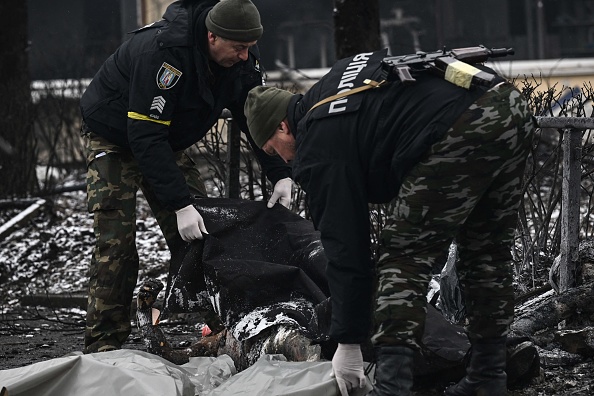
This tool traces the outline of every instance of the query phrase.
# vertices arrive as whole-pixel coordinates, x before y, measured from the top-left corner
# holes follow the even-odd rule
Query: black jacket
[[[333,321],[330,335],[340,343],[360,343],[369,336],[372,301],[373,266],[371,259],[368,203],[386,203],[396,196],[403,178],[435,142],[441,139],[452,124],[487,88],[462,89],[436,76],[427,74],[418,77],[417,82],[409,86],[396,82],[322,105],[308,113],[310,108],[319,101],[343,90],[362,86],[364,79],[380,80],[380,61],[387,55],[385,50],[341,60],[303,96],[294,95],[288,109],[290,129],[296,134],[297,153],[293,163],[293,178],[307,193],[308,205],[315,225],[320,231],[324,249],[329,261],[327,274],[332,296]]]
[[[226,108],[231,111],[235,120],[248,137],[272,183],[290,175],[290,168],[279,159],[269,157],[254,145],[248,132],[243,106],[248,90],[262,83],[257,47],[252,49],[248,60],[225,69],[207,60],[207,30],[204,23],[209,7],[204,4],[183,6],[179,0],[168,7],[162,20],[139,29],[106,60],[81,98],[81,109],[83,118],[93,132],[122,147],[129,147],[137,160],[143,174],[164,206],[172,211],[192,203],[190,193],[182,173],[176,165],[173,153],[189,147],[204,137],[208,131],[217,121],[222,110]]]

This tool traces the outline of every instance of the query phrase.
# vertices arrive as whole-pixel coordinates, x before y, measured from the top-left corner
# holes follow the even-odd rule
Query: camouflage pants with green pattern
[[[183,242],[178,232],[175,213],[164,209],[143,177],[130,150],[115,145],[87,130],[85,125],[83,129],[87,158],[87,187],[88,209],[94,216],[94,230],[96,242],[89,269],[88,304],[85,335],[85,353],[120,348],[131,332],[130,312],[134,289],[137,283],[139,260],[135,242],[136,226],[136,202],[138,189],[142,191],[163,233],[171,252]],[[180,152],[176,154],[176,162],[184,174],[192,194],[201,197],[206,197],[205,187],[195,164],[187,154]]]
[[[467,313],[467,333],[479,339],[507,335],[514,311],[512,280],[511,250],[518,209],[522,196],[522,184],[525,165],[530,149],[534,129],[527,102],[511,84],[503,83],[490,90],[469,107],[448,131],[443,139],[432,146],[429,152],[407,175],[394,202],[394,210],[381,236],[380,258],[378,262],[378,284],[375,313],[375,333],[372,338],[375,345],[405,345],[417,349],[423,333],[426,309],[426,294],[432,270],[438,258],[443,257],[453,239],[456,240],[460,259],[457,269]]]

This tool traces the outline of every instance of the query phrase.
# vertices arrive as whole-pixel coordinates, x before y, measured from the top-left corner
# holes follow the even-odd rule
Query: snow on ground
[[[10,234],[6,239],[0,242],[0,263],[2,282],[0,296],[5,303],[16,304],[23,295],[41,294],[86,293],[87,273],[94,243],[93,218],[86,210],[86,193],[82,191],[66,193],[47,199],[44,210],[26,225]],[[144,278],[146,273],[165,281],[170,255],[162,234],[143,197],[139,196],[138,200],[137,239],[137,248],[141,262],[139,279]]]
[[[86,275],[94,242],[92,228],[93,218],[86,210],[86,195],[82,190],[46,197],[44,209],[24,226],[8,235],[0,244],[0,323],[0,353],[1,369],[21,366],[56,357],[81,348],[84,317],[84,311],[76,308],[49,309],[42,307],[22,306],[20,301],[24,296],[51,294],[69,294],[85,296],[87,282]],[[549,365],[547,361],[558,360],[560,351],[543,351],[541,377],[525,387],[512,391],[510,395],[518,396],[563,395],[594,395],[593,358],[582,359],[570,365]],[[148,276],[155,277],[165,282],[170,256],[158,226],[150,212],[144,198],[139,196],[137,223],[138,227],[137,246],[141,262],[139,280]],[[180,345],[186,345],[196,337],[196,329],[192,326],[181,327],[173,322],[165,329],[169,337],[176,337]],[[0,225],[5,223],[25,208],[4,208],[0,209]],[[128,344],[130,348],[143,349],[143,343],[134,330]],[[429,390],[416,393],[417,396],[442,394]]]

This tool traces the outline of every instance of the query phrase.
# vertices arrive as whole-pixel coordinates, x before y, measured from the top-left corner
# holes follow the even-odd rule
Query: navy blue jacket
[[[263,83],[257,47],[251,48],[249,59],[238,63],[230,68],[223,68],[207,60],[207,30],[204,23],[207,14],[211,7],[204,4],[183,6],[179,0],[168,7],[162,20],[137,30],[104,63],[81,98],[81,109],[83,118],[92,131],[121,147],[129,147],[137,160],[144,177],[148,180],[158,198],[167,209],[175,210],[192,203],[188,186],[174,159],[174,153],[189,147],[204,137],[215,123],[224,108],[230,109],[241,130],[245,132],[272,183],[290,175],[290,168],[280,159],[267,156],[254,144],[249,135],[243,108],[247,92],[252,88]]]
[[[380,80],[382,59],[387,55],[385,50],[356,56],[338,61],[332,69],[303,96],[295,94],[288,107],[288,123],[296,138],[297,152],[293,164],[293,178],[307,193],[308,206],[315,226],[321,233],[321,238],[329,263],[326,271],[331,291],[333,316],[330,335],[337,341],[343,343],[361,343],[369,336],[371,319],[374,271],[371,257],[368,203],[388,203],[395,197],[406,174],[445,133],[458,117],[489,88],[476,86],[468,91],[431,74],[417,76],[417,83],[407,86],[395,81],[384,87],[369,90],[328,103],[309,111],[316,103],[341,91],[362,86],[365,79]]]

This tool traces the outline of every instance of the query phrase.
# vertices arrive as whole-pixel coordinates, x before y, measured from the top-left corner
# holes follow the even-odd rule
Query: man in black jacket
[[[328,260],[327,274],[332,300],[331,337],[340,344],[333,359],[333,370],[342,394],[365,384],[360,346],[369,336],[373,315],[375,327],[371,339],[376,349],[375,395],[409,395],[412,384],[412,359],[423,333],[426,305],[425,297],[433,266],[455,237],[461,261],[457,269],[466,302],[468,325],[466,330],[474,348],[466,378],[446,392],[450,395],[500,395],[505,393],[505,340],[513,314],[513,294],[510,250],[521,196],[523,173],[531,142],[533,126],[526,100],[511,84],[481,64],[474,67],[493,76],[490,85],[462,87],[434,74],[420,74],[413,85],[405,85],[398,81],[377,85],[385,75],[381,62],[387,52],[377,51],[341,60],[303,96],[272,87],[257,87],[251,90],[244,109],[253,139],[264,151],[292,163],[294,180],[305,190],[312,218],[321,238]],[[371,262],[368,203],[392,203],[387,223],[382,231],[378,263],[374,266]],[[353,94],[365,85],[379,87]]]
[[[197,167],[184,150],[200,140],[215,123],[224,107],[229,109],[242,130],[248,132],[243,107],[248,90],[263,83],[256,44],[263,31],[258,10],[249,0],[185,0],[171,3],[161,20],[139,29],[106,60],[83,95],[81,105],[83,120],[82,133],[86,143],[88,168],[87,187],[89,211],[93,213],[96,242],[89,273],[89,301],[85,339],[85,352],[105,351],[120,348],[131,331],[129,312],[138,272],[139,261],[135,245],[135,226],[136,192],[141,188],[159,224],[172,253],[185,241],[201,240],[206,230],[202,217],[192,204],[193,197],[206,197],[206,192]],[[256,153],[274,186],[270,207],[277,201],[288,207],[291,191],[290,169],[282,160],[269,158],[254,144]]]

